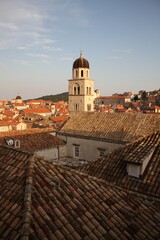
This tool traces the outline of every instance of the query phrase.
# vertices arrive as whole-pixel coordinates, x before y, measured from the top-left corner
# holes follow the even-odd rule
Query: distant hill
[[[65,93],[62,93],[54,95],[51,95],[43,96],[35,99],[51,100],[50,101],[54,102],[63,101],[68,102],[68,92],[63,92]]]

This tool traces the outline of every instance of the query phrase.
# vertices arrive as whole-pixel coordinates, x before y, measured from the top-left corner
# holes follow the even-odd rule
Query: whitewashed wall
[[[114,150],[123,146],[125,145],[120,144],[112,143],[98,140],[86,139],[79,138],[67,136],[68,137],[57,134],[59,135],[57,136],[65,141],[66,141],[66,149],[67,147],[66,153],[68,157],[70,157],[74,158],[74,144],[77,145],[79,145],[79,152],[80,154],[79,159],[85,160],[87,161],[91,161],[95,160],[99,158],[99,148],[106,149],[105,154],[106,154]]]
[[[39,151],[37,151],[34,153],[38,156],[43,158],[44,160],[52,162],[50,161],[58,159],[58,148],[54,147],[56,148],[47,149]],[[60,146],[59,149],[59,158],[65,157],[66,155],[66,146],[64,145],[65,146]]]
[[[11,130],[11,126],[0,126],[0,132],[6,132]]]

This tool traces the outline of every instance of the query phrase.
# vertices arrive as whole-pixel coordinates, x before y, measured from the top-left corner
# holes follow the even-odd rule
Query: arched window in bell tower
[[[77,83],[75,83],[73,87],[73,95],[80,95],[80,85]]]
[[[80,95],[80,86],[78,86],[78,95]]]
[[[88,69],[86,72],[86,76],[88,79]]]
[[[87,88],[87,96],[89,94],[88,87]]]
[[[78,76],[78,70],[76,70],[76,79]]]
[[[81,77],[83,77],[83,70],[81,70]]]

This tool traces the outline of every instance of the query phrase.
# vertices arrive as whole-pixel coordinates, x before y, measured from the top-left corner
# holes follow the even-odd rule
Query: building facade
[[[70,113],[88,111],[93,111],[94,107],[93,103],[94,101],[94,80],[90,79],[90,71],[89,62],[84,58],[83,57],[81,52],[80,57],[74,61],[72,71],[72,79],[68,80],[69,104],[69,109]]]

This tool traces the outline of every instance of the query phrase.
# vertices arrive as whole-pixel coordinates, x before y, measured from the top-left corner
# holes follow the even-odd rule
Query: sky
[[[116,93],[122,93],[128,91],[136,93],[140,90],[152,91],[160,88],[160,0],[0,0],[0,99],[13,99],[19,94],[24,99],[32,99],[47,95],[63,93],[68,91],[68,79],[72,79],[72,69],[73,63],[80,55],[81,50],[84,56],[89,62],[91,79],[94,79],[94,88],[99,89],[102,96],[107,96]]]

